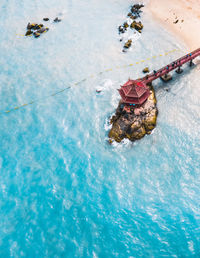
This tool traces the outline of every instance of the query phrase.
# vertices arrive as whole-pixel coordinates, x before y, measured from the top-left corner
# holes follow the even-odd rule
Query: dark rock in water
[[[42,27],[44,28],[42,28],[38,30],[37,29],[37,33],[40,33],[41,34],[48,31],[50,29],[48,28]]]
[[[61,20],[61,18],[60,20],[57,16],[54,20],[54,22],[60,22]]]
[[[49,18],[43,18],[44,21],[49,21]]]
[[[133,15],[135,16],[131,15],[130,18],[130,19],[134,20],[138,18],[138,16]]]
[[[30,24],[32,23],[28,23],[27,28],[27,30],[30,30],[35,28],[38,24],[34,23]]]
[[[25,36],[29,36],[33,34],[32,30],[27,30],[26,34],[25,35]]]
[[[118,28],[119,33],[124,33],[124,28],[120,25]]]
[[[130,48],[131,44],[132,44],[132,40],[130,39],[125,43],[124,48]]]
[[[38,32],[34,32],[33,34],[35,38],[41,37],[39,36],[42,35]]]
[[[140,13],[142,12],[140,9],[145,6],[141,4],[142,5],[138,4],[136,4],[132,6],[131,9],[132,15],[133,13],[136,17],[140,17]]]
[[[133,21],[130,26],[132,29],[136,29],[136,30],[141,32],[141,31],[143,28],[143,24],[140,22]]]
[[[149,69],[150,68],[146,67],[143,69],[143,73],[149,73]]]
[[[145,6],[142,4],[136,4],[131,7],[134,8],[138,10],[142,8],[143,7]]]
[[[133,7],[132,6],[131,11],[132,13],[137,15],[138,17],[139,15],[142,11],[137,9]]]
[[[125,30],[121,25],[118,27],[119,33],[124,33],[125,31]]]
[[[136,4],[131,7],[131,11],[132,13],[136,13],[138,14],[143,11],[139,10],[143,7],[145,6],[143,4],[139,5],[141,4]]]
[[[32,29],[37,30],[38,30],[42,28],[43,27],[45,26],[43,24],[39,24],[37,25]]]
[[[153,87],[149,86],[150,88],[150,95],[147,100],[142,106],[137,108],[133,107],[127,112],[123,109],[121,107],[122,103],[120,101],[115,114],[111,119],[110,122],[112,125],[112,127],[109,133],[109,137],[111,141],[114,140],[118,142],[121,142],[124,138],[128,138],[129,140],[134,141],[140,139],[146,135],[144,134],[150,134],[155,127],[156,125],[157,116],[158,112],[156,105],[156,100],[154,91]]]
[[[123,25],[123,26],[126,30],[129,26],[127,22],[126,21]]]

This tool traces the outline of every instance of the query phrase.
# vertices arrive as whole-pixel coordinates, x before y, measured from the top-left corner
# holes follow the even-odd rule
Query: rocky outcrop
[[[141,31],[143,28],[143,24],[139,21],[140,22],[133,21],[130,26],[131,28],[137,30],[137,31]]]
[[[145,6],[142,4],[136,4],[131,7],[131,12],[139,16],[141,15],[139,15],[142,11],[140,9]]]
[[[57,16],[54,20],[54,22],[61,22],[61,18],[60,20]]]
[[[124,48],[128,49],[131,45],[132,44],[132,40],[130,39],[125,43]]]
[[[41,34],[46,32],[50,29],[46,27],[45,28],[43,24],[29,23],[28,23],[27,27],[27,31],[25,35],[26,36],[30,36],[34,35],[35,39],[36,38],[40,37]]]
[[[123,108],[122,109],[122,104],[120,101],[115,114],[111,119],[110,122],[112,125],[112,127],[109,133],[110,143],[114,140],[117,142],[121,142],[124,138],[128,138],[130,141],[134,141],[140,139],[146,135],[146,134],[150,134],[155,127],[156,125],[157,116],[158,112],[156,105],[156,99],[154,90],[152,86],[148,86],[150,87],[150,95],[147,100],[141,107],[137,108],[130,107],[132,108],[128,111]]]
[[[149,73],[149,69],[150,68],[146,67],[143,69],[143,73]]]
[[[25,36],[29,36],[33,34],[33,31],[31,30],[27,30],[26,34],[25,35]]]
[[[119,34],[122,34],[129,30],[129,26],[132,29],[136,30],[140,33],[142,33],[143,25],[140,20],[138,23],[136,20],[139,16],[140,18],[141,8],[145,6],[142,4],[136,4],[132,6],[131,7],[129,13],[127,14],[128,20],[118,27]],[[127,47],[126,48],[127,43],[127,41],[124,45],[122,52],[126,52],[126,50],[131,46]],[[123,37],[119,39],[121,40],[119,41],[123,41]],[[131,38],[130,36],[129,41]]]
[[[26,31],[25,36],[32,36],[32,35],[36,38],[40,37],[40,35],[48,31],[50,29],[46,27],[42,24],[32,23],[29,22],[27,26],[27,33]],[[61,22],[61,18],[60,20],[57,16],[54,20],[54,24],[55,23]],[[47,18],[43,18],[43,21],[49,21],[49,18],[45,17]]]

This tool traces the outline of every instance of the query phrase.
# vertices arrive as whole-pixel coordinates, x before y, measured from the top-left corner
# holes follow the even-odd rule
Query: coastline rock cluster
[[[136,20],[139,16],[140,18],[141,8],[145,6],[142,4],[136,4],[132,6],[131,7],[130,11],[127,15],[128,19],[129,17],[129,22],[124,22],[122,26],[121,24],[118,28],[119,34],[122,34],[126,32],[129,27],[139,32],[140,33],[142,33],[143,25],[140,20],[138,23]],[[125,42],[123,52],[125,52],[125,49],[129,49],[132,44],[132,39],[127,39],[129,40]],[[130,23],[130,19],[132,20]],[[122,39],[119,40],[122,41]]]
[[[109,142],[112,143],[114,139],[117,142],[121,142],[124,138],[128,138],[130,141],[134,141],[140,139],[146,135],[146,134],[150,134],[155,127],[156,125],[157,116],[158,112],[156,104],[156,99],[154,90],[152,86],[149,86],[150,91],[150,95],[147,100],[142,106],[138,108],[133,108],[132,106],[128,113],[122,106],[122,105],[121,101],[120,101],[117,109],[115,115],[113,115],[110,121],[112,125],[112,127],[109,133]]]
[[[46,27],[42,24],[30,23],[28,23],[27,27],[27,31],[25,35],[25,36],[29,36],[34,35],[35,38],[37,38],[43,33],[47,32],[50,29]]]
[[[40,35],[48,31],[49,29],[49,28],[44,26],[43,24],[31,23],[29,22],[27,26],[27,30],[25,36],[32,36],[32,35],[36,38],[40,37]],[[62,20],[57,17],[54,20],[55,23],[59,22]],[[43,21],[49,21],[49,18],[43,18]]]

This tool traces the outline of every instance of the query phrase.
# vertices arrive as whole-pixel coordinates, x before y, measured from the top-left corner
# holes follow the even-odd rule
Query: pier
[[[138,107],[140,106],[146,101],[150,94],[148,84],[157,79],[157,78],[161,78],[162,80],[167,81],[171,79],[172,78],[169,74],[171,71],[176,69],[176,71],[179,75],[183,70],[181,69],[182,65],[189,62],[190,67],[191,66],[193,65],[193,61],[196,57],[200,56],[200,48],[199,48],[194,51],[174,61],[169,64],[158,70],[155,70],[151,73],[142,78],[140,78],[136,80],[130,80],[130,79],[118,90],[122,98],[121,103],[126,105],[127,106],[134,106]]]

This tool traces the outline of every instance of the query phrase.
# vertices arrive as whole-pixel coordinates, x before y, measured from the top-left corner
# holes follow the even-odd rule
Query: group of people
[[[177,67],[177,65],[180,69],[181,65],[181,60],[178,60],[168,65],[164,68],[159,71],[153,70],[153,72],[154,76],[158,75],[159,72],[161,74],[166,67],[166,70],[169,70],[170,66],[173,68]],[[191,52],[190,54],[186,55],[187,58],[192,56]],[[149,75],[146,75],[145,79],[148,79],[149,77]]]

